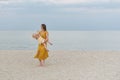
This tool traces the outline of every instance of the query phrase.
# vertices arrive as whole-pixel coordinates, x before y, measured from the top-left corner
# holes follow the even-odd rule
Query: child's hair
[[[47,29],[45,24],[41,24],[41,25],[45,32],[46,30],[47,32]]]

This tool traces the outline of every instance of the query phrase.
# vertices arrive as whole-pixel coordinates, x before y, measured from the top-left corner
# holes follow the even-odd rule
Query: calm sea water
[[[120,31],[49,31],[50,39],[50,40],[53,44],[53,46],[48,46],[50,50],[120,50]],[[36,32],[34,31],[0,31],[0,50],[36,50],[38,45],[36,40],[31,37],[32,33]]]

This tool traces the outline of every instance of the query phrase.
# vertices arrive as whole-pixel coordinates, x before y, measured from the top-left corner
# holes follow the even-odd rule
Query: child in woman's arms
[[[36,41],[37,39],[39,44],[44,44],[45,47],[48,51],[46,43],[47,42],[51,45],[54,45],[50,42],[49,41],[49,40],[46,41],[45,39],[41,37],[38,33],[36,33],[31,36],[36,39]]]

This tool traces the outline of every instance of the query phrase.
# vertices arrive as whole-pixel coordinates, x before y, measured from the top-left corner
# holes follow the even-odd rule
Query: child
[[[45,40],[45,39],[41,37],[38,33],[36,33],[31,36],[36,39],[37,41],[38,39],[38,43],[41,44],[43,43],[44,47],[45,45],[46,50],[50,51],[47,49],[47,46],[45,42],[44,44]],[[51,46],[52,44],[52,43],[48,41],[47,41]]]

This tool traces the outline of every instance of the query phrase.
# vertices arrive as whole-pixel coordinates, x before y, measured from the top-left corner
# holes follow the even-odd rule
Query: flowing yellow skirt
[[[37,54],[33,57],[39,59],[40,60],[44,60],[48,58],[48,52],[43,44],[39,45],[38,46]]]

